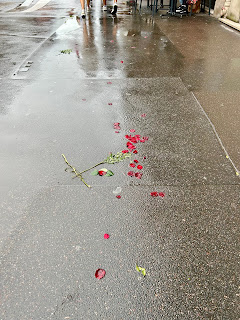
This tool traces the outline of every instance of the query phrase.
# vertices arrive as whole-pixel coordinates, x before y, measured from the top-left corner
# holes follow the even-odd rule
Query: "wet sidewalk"
[[[20,222],[4,244],[2,258],[2,319],[187,319],[238,319],[238,304],[239,290],[238,273],[239,189],[240,181],[197,98],[201,96],[202,90],[191,91],[192,76],[197,78],[197,68],[190,74],[183,51],[172,39],[167,23],[182,23],[176,20],[152,20],[149,15],[134,15],[126,4],[120,4],[119,14],[115,19],[108,13],[102,13],[101,6],[97,1],[86,21],[76,18],[76,10],[62,25],[31,57],[32,64],[26,72],[18,71],[12,78],[25,84],[9,107],[10,111],[0,122],[5,134],[3,138],[5,159],[12,159],[8,164],[5,160],[5,184],[11,191],[11,200],[6,192],[9,205],[24,195],[28,199]],[[82,171],[106,158],[110,152],[116,153],[128,149],[130,140],[134,147],[131,158],[115,165],[107,164],[102,165],[115,173],[112,177],[92,176],[89,171],[83,174],[85,181],[93,187],[89,189],[77,178],[72,180],[72,173],[64,171],[66,165],[61,155],[65,154],[69,162]],[[94,275],[98,267],[106,270],[106,276],[99,281]],[[146,277],[136,271],[136,264],[146,269]],[[152,197],[151,192],[158,192],[162,196]],[[200,17],[215,26],[210,18]],[[120,129],[114,129],[114,123],[119,123]],[[121,198],[115,197],[118,188]],[[104,240],[105,232],[111,236]]]

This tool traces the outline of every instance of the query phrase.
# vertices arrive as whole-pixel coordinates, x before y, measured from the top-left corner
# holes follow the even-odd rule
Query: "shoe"
[[[87,8],[87,12],[88,14],[91,10],[91,7],[89,5]]]
[[[107,11],[107,5],[104,5],[103,7],[103,11]]]
[[[86,10],[82,9],[81,16],[84,20],[86,16],[85,11]]]
[[[186,5],[182,5],[180,6],[176,9],[176,13],[187,13],[187,9]]]
[[[116,15],[117,11],[117,6],[115,3],[111,12],[112,15]]]

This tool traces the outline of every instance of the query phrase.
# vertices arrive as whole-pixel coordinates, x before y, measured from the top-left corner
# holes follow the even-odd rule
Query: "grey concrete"
[[[191,92],[201,97],[204,89],[219,88],[217,82],[201,80],[192,60],[193,75],[186,60],[187,45],[183,48],[174,42],[170,29],[186,23],[179,19],[161,20],[157,17],[154,23],[146,14],[142,17],[130,15],[131,8],[121,3],[118,17],[113,19],[109,13],[103,13],[97,1],[85,22],[75,17],[80,8],[76,0],[69,4],[53,1],[50,5],[26,16],[18,9],[7,14],[25,27],[24,38],[31,38],[37,29],[42,32],[19,57],[13,50],[8,53],[1,81],[0,154],[1,182],[1,278],[2,300],[1,319],[230,319],[238,319],[239,312],[237,300],[239,296],[238,270],[239,192],[240,181],[219,142],[208,120]],[[61,156],[62,152],[81,171],[103,159],[110,153],[126,149],[125,135],[133,128],[138,135],[149,136],[149,141],[137,144],[138,153],[135,157],[143,167],[141,180],[128,177],[129,162],[106,166],[114,172],[114,177],[94,177],[87,173],[83,176],[93,188],[87,189],[79,179],[72,179],[71,173],[63,171],[66,166]],[[206,22],[218,30],[218,22],[200,16],[196,23],[200,27]],[[99,266],[106,270],[106,277],[99,281],[93,275]],[[136,263],[146,268],[147,276],[143,279],[134,268]],[[17,46],[24,48],[20,40],[21,28],[15,27]],[[164,198],[151,198],[150,191],[166,192]],[[113,193],[117,186],[122,186],[121,199],[117,199]],[[196,84],[202,84],[199,93],[189,85],[195,79]],[[113,122],[120,122],[121,129],[118,135],[113,128]],[[238,136],[225,146],[237,148]],[[60,54],[64,49],[73,49],[70,54]],[[110,233],[110,240],[102,239],[105,232]],[[213,113],[217,120],[221,119],[218,112]],[[236,107],[233,97],[231,112]],[[33,26],[37,19],[42,26]],[[17,61],[16,68],[12,68],[12,61]],[[206,106],[215,107],[213,101]],[[27,66],[28,71],[20,71]],[[235,132],[233,120],[231,128]],[[194,24],[194,16],[190,21]]]

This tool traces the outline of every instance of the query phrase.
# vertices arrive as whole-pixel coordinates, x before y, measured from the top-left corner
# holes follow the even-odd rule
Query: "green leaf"
[[[146,276],[146,272],[145,268],[139,267],[136,265],[136,269],[137,271],[142,273],[144,277]]]
[[[108,170],[106,174],[106,176],[109,176],[107,177],[112,176],[115,174],[110,170]]]
[[[98,170],[96,169],[90,173],[91,175],[96,176],[98,175]]]

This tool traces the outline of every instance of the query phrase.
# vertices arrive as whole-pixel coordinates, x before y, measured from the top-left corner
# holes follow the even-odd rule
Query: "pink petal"
[[[135,129],[130,129],[131,134],[132,133],[135,132]]]
[[[146,117],[146,114],[144,113],[140,116],[142,117]]]
[[[112,103],[108,103],[108,105],[112,105]]]
[[[119,131],[115,131],[115,133],[121,133]]]
[[[143,143],[146,141],[143,139],[141,139],[140,142]]]
[[[120,62],[123,63],[123,61]]]
[[[129,153],[129,150],[122,150],[122,153]]]
[[[139,179],[141,179],[142,175],[142,173],[138,172],[136,174],[135,172],[135,177]]]
[[[159,195],[160,197],[164,197],[166,195],[162,192],[160,192]]]
[[[105,276],[106,272],[104,269],[97,269],[95,273],[95,277],[98,279],[101,279]]]
[[[112,84],[112,82],[107,82],[107,84]]]
[[[82,99],[82,101],[86,101],[86,99]]]
[[[104,239],[108,239],[110,237],[109,234],[104,234]]]

